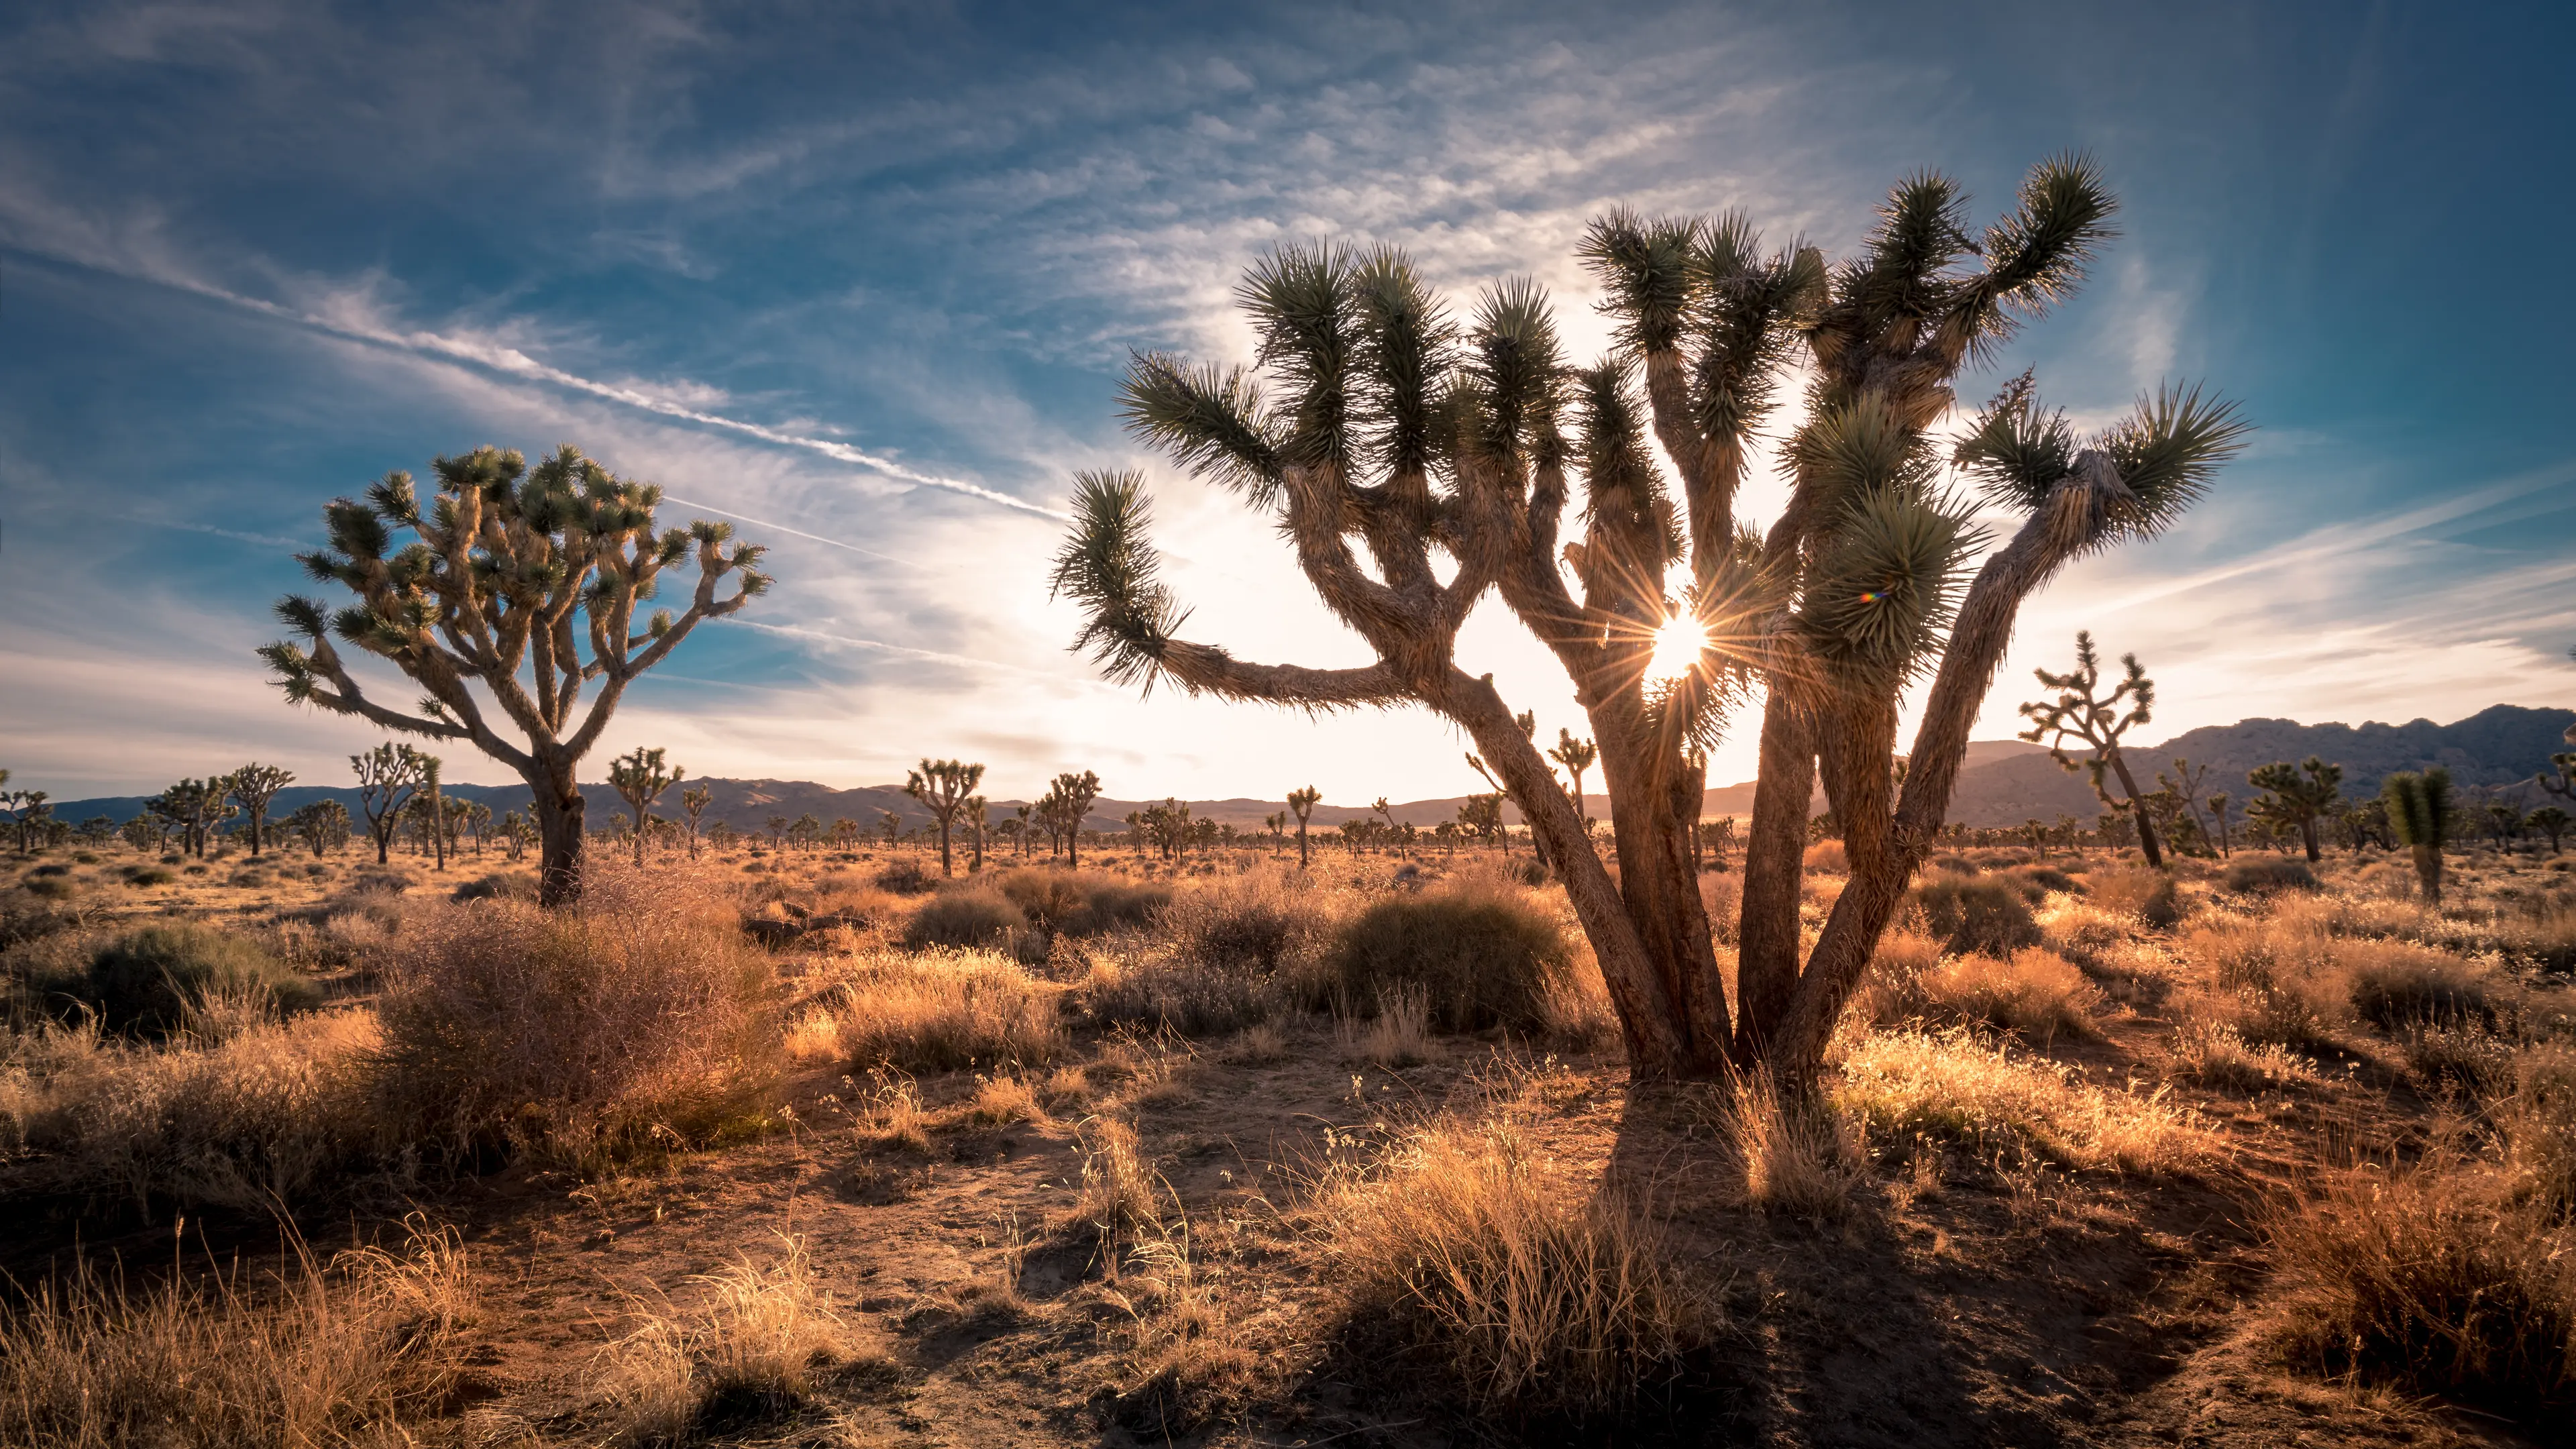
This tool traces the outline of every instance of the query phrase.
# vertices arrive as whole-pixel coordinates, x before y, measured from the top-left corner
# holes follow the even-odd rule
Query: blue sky
[[[1111,689],[1063,651],[1076,622],[1043,585],[1072,471],[1146,465],[1195,634],[1249,657],[1335,665],[1361,656],[1304,592],[1268,526],[1143,457],[1114,427],[1112,390],[1131,346],[1246,357],[1227,289],[1264,247],[1315,236],[1400,242],[1454,295],[1514,273],[1548,284],[1578,354],[1606,337],[1571,246],[1599,209],[1746,210],[1768,233],[1848,249],[1891,180],[1921,166],[1959,176],[1990,215],[2031,161],[2065,148],[2093,153],[2123,197],[2122,232],[2077,302],[2025,333],[1977,393],[2026,364],[2077,417],[2106,420],[2162,378],[2208,379],[2263,427],[2256,446],[2173,536],[2074,569],[2030,607],[1980,733],[2007,734],[2033,664],[2060,663],[2077,626],[2144,656],[2163,688],[2156,735],[2248,716],[2451,720],[2489,704],[2576,701],[2576,442],[2569,438],[2576,150],[2563,73],[2576,31],[2564,7],[2340,5],[1908,6],[319,6],[13,5],[0,21],[0,765],[60,796],[149,788],[259,756],[327,781],[370,730],[279,703],[252,654],[329,497],[486,441],[536,451],[566,439],[775,545],[776,591],[690,643],[627,701],[608,745],[662,744],[694,773],[883,783],[925,753],[988,760],[993,794],[1026,795],[1056,768],[1098,768],[1113,794],[1270,795],[1313,780],[1333,799],[1452,794],[1472,784],[1453,731],[1420,711],[1329,721]],[[1470,623],[1464,654],[1550,730],[1577,720],[1561,675],[1493,610]],[[1749,725],[1711,773],[1750,775]]]

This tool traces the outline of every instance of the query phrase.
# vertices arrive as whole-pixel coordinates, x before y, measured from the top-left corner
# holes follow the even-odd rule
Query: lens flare
[[[1653,637],[1654,645],[1646,675],[1650,682],[1668,681],[1688,673],[1698,662],[1708,642],[1705,630],[1696,618],[1681,614],[1669,620],[1657,629]]]

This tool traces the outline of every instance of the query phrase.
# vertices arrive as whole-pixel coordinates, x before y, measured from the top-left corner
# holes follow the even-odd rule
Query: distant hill
[[[2198,729],[2128,752],[2143,789],[2178,755],[2211,769],[2203,788],[2250,798],[2245,773],[2265,763],[2316,756],[2344,765],[2347,795],[2372,795],[2387,773],[2444,764],[2463,787],[2523,786],[2565,742],[2576,711],[2496,705],[2448,726],[2421,719],[2403,725],[2319,723],[2260,718]],[[2037,745],[2011,739],[1972,742],[1952,804],[1951,820],[1983,827],[2068,814],[2090,821],[2100,808],[2085,775],[2065,772]],[[929,813],[894,784],[838,789],[806,781],[706,779],[715,796],[705,820],[757,832],[771,816],[849,819],[873,830],[884,812],[894,811],[908,828],[929,822]],[[1284,802],[1242,797],[1190,802],[1193,814],[1252,832]],[[143,810],[146,796],[124,796],[57,802],[55,815],[73,823],[101,814],[123,822]],[[1426,827],[1454,818],[1465,797],[1411,800],[1391,807],[1395,821]],[[317,798],[336,797],[357,817],[360,803],[353,789],[298,786],[280,792],[272,813],[279,819]],[[444,787],[447,794],[484,801],[496,812],[526,807],[524,786],[459,784]],[[1748,782],[1707,790],[1703,812],[1709,816],[1750,814],[1755,786]],[[598,829],[626,807],[604,783],[584,786],[589,822]],[[1086,819],[1089,828],[1119,831],[1125,815],[1153,801],[1102,799]],[[1370,812],[1365,805],[1322,805],[1313,810],[1309,828],[1326,831]],[[1608,814],[1596,777],[1588,803],[1596,817]],[[1021,801],[995,801],[990,818],[1007,818]],[[662,814],[678,813],[677,787],[663,801]],[[1820,788],[1810,809],[1825,808]]]

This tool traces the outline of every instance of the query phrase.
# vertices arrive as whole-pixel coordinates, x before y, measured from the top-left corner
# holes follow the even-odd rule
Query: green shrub
[[[538,898],[538,881],[534,873],[502,871],[487,874],[459,885],[451,893],[451,899],[460,902],[498,898],[534,901]]]
[[[31,895],[44,899],[67,899],[77,894],[79,888],[74,881],[58,877],[32,877],[21,882],[23,889]]]
[[[1370,1011],[1384,990],[1404,985],[1424,992],[1434,1024],[1444,1030],[1479,1030],[1498,1025],[1527,1032],[1547,1025],[1549,997],[1570,978],[1571,954],[1557,920],[1538,902],[1512,885],[1465,877],[1414,895],[1395,895],[1373,903],[1343,928],[1331,961],[1333,979],[1352,1007]]]
[[[1918,885],[1913,893],[1933,936],[1952,954],[1976,952],[2005,957],[2022,948],[2039,944],[2043,936],[2028,902],[2010,881],[1991,877],[1969,878],[1937,876]]]
[[[164,1034],[182,1025],[191,1009],[211,999],[265,995],[282,1011],[308,1010],[320,1003],[319,987],[248,940],[198,924],[151,926],[112,941],[92,957],[83,995],[109,1027],[129,1032]]]
[[[1027,927],[1028,920],[1018,907],[1000,893],[980,885],[942,893],[921,906],[905,929],[903,940],[906,947],[916,950],[934,946],[967,948],[993,946],[1006,940],[1012,932]]]
[[[939,888],[939,878],[931,875],[919,859],[907,856],[895,859],[876,873],[875,882],[878,888],[897,894],[912,895],[926,894]]]
[[[1173,899],[1157,918],[1158,925],[1171,937],[1184,959],[1213,968],[1247,968],[1262,973],[1272,972],[1307,945],[1321,940],[1331,929],[1331,911],[1323,895],[1285,872],[1267,870],[1190,890]]]
[[[127,876],[127,885],[138,888],[148,888],[172,884],[177,878],[174,873],[166,869],[155,867],[136,870]]]
[[[2321,882],[2304,861],[2280,857],[2249,857],[2230,864],[2222,875],[2221,887],[2234,894],[2271,895],[2290,890],[2313,892],[2321,890]]]

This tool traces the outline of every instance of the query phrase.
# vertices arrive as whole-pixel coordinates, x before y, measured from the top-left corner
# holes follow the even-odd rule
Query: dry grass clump
[[[2531,1046],[2515,1054],[2508,1087],[2488,1110],[2502,1140],[2503,1159],[2515,1201],[2530,1206],[2550,1222],[2564,1225],[2576,1220],[2576,1047],[2560,1041]]]
[[[1980,952],[2003,955],[2041,943],[2042,936],[2028,901],[2010,882],[1989,876],[1963,877],[1943,874],[1931,877],[1914,887],[1913,897],[1930,933],[1950,953]]]
[[[1114,1286],[1104,1290],[1105,1300],[1128,1313],[1130,1341],[1127,1356],[1138,1381],[1118,1392],[1111,1406],[1113,1419],[1146,1442],[1168,1442],[1171,1436],[1193,1434],[1240,1410],[1256,1393],[1264,1377],[1261,1359],[1235,1330],[1216,1292],[1193,1260],[1186,1222],[1180,1230],[1138,1242],[1112,1266]]]
[[[2155,930],[2168,930],[2180,922],[2187,910],[2173,876],[2141,867],[2091,872],[2086,878],[2087,898],[2094,906],[2118,918],[2133,920]]]
[[[1211,967],[1273,972],[1321,952],[1351,908],[1350,894],[1324,886],[1309,874],[1265,866],[1241,875],[1198,884],[1174,894],[1154,919],[1181,957]]]
[[[683,1310],[664,1300],[636,1305],[640,1324],[609,1347],[607,1376],[618,1444],[634,1446],[675,1446],[751,1427],[799,1407],[815,1389],[817,1371],[840,1363],[846,1350],[843,1324],[798,1238],[782,1236],[783,1251],[769,1263],[756,1263],[747,1255],[716,1273],[695,1277],[696,1301]]]
[[[1632,1204],[1540,1156],[1505,1116],[1477,1120],[1442,1120],[1415,1130],[1380,1163],[1338,1160],[1327,1168],[1311,1209],[1342,1278],[1352,1334],[1395,1336],[1449,1393],[1461,1390],[1480,1414],[1615,1422],[1656,1389],[1685,1378],[1719,1329],[1718,1309],[1655,1224]]]
[[[67,1027],[48,1023],[10,1037],[0,1063],[0,1146],[31,1151],[28,1180],[60,1190],[117,1193],[137,1200],[259,1208],[301,1200],[375,1154],[383,1144],[369,1098],[369,1060],[379,1038],[369,1017],[345,1010],[280,1022],[247,1013],[227,1024],[219,1039],[186,1038],[167,1045],[124,1042],[102,1034],[94,1020]]]
[[[2278,1043],[2250,1043],[2233,1021],[2187,1014],[2175,1032],[2174,1049],[2180,1074],[2200,1084],[2222,1090],[2252,1092],[2293,1083],[2313,1083],[2320,1079],[2311,1064]]]
[[[1830,1094],[1837,1107],[1856,1118],[1872,1137],[1902,1142],[1923,1138],[1979,1149],[2023,1148],[2071,1167],[2159,1173],[2188,1170],[2211,1158],[2216,1148],[2206,1131],[2156,1097],[2106,1090],[2074,1080],[2070,1070],[2049,1062],[2015,1058],[1965,1032],[1929,1033],[1911,1031],[1867,1036],[1849,1047],[1842,1063],[1842,1079]]]
[[[2312,893],[2320,890],[2322,885],[2315,873],[2305,862],[2287,857],[2259,857],[2250,855],[2228,864],[2221,876],[2221,886],[2231,893],[2266,896],[2295,891]]]
[[[2343,964],[2350,973],[2349,1002],[2358,1016],[2381,1029],[2495,1027],[2500,1006],[2485,976],[2458,958],[2397,943],[2354,943],[2343,952]]]
[[[1436,1051],[1430,1037],[1431,1010],[1426,994],[1416,987],[1398,985],[1380,990],[1375,1011],[1365,1018],[1337,1011],[1335,1021],[1336,1036],[1344,1055],[1385,1067],[1408,1067],[1429,1059]]]
[[[881,951],[856,958],[846,979],[815,1012],[801,1019],[795,1029],[800,1051],[819,1056],[835,1054],[860,1067],[884,1065],[908,1071],[944,1071],[1009,1064],[1029,1066],[1052,1060],[1067,1044],[1056,1010],[1057,989],[1035,981],[1011,959],[990,951],[936,950],[913,955]]]
[[[1173,901],[1173,891],[1163,885],[1130,881],[1113,875],[1052,869],[1024,868],[1004,873],[997,882],[1000,892],[1024,913],[1025,918],[1049,935],[1090,936],[1145,926]]]
[[[579,905],[550,911],[503,899],[449,909],[408,923],[388,966],[379,1009],[384,1031],[381,1084],[392,1119],[467,1145],[526,1147],[576,1161],[656,1143],[702,1141],[760,1109],[778,1073],[782,1046],[774,977],[765,958],[747,947],[729,910],[662,881],[595,863]]]
[[[1845,845],[1839,840],[1827,840],[1808,847],[1803,856],[1804,871],[1846,875],[1850,872]]]
[[[1156,1233],[1162,1229],[1162,1191],[1160,1181],[1142,1152],[1134,1124],[1122,1118],[1104,1116],[1087,1120],[1077,1131],[1084,1155],[1074,1219],[1090,1226],[1105,1245]]]
[[[1467,1032],[1497,1026],[1532,1032],[1548,1027],[1550,1000],[1571,976],[1573,954],[1558,916],[1525,889],[1487,875],[1460,875],[1418,893],[1379,898],[1345,926],[1331,958],[1331,973],[1344,1003],[1372,1010],[1384,990],[1404,985],[1422,991],[1439,1029]]]
[[[2044,1042],[2060,1032],[2089,1036],[2094,1030],[2089,1013],[2102,996],[2070,962],[2043,947],[2026,947],[2003,959],[1978,953],[1944,957],[1935,938],[1898,931],[1882,938],[1863,989],[1855,995],[1857,1019],[1882,1027],[1918,1022],[1990,1026]]]
[[[2493,1176],[2446,1154],[2396,1171],[2367,1167],[2336,1174],[2304,1202],[2277,1212],[2268,1226],[2277,1276],[2265,1337],[2289,1363],[2312,1373],[2453,1398],[2511,1414],[2564,1414],[2576,1397],[2576,1241],[2525,1212],[2499,1208]]]
[[[81,998],[114,1030],[159,1036],[181,1028],[191,1013],[209,1001],[224,998],[263,998],[280,1011],[308,1010],[320,1003],[319,987],[249,939],[205,925],[181,922],[148,926],[115,939],[98,948],[78,989]]]
[[[2042,943],[2050,950],[2081,966],[2095,964],[2104,956],[2129,943],[2136,917],[2113,911],[2090,899],[2061,894],[2048,899],[2034,914],[2042,934]]]
[[[116,1446],[188,1446],[192,1449],[327,1449],[413,1443],[403,1425],[435,1415],[459,1371],[458,1338],[473,1309],[473,1285],[455,1235],[415,1223],[404,1251],[359,1250],[318,1265],[306,1252],[271,1290],[251,1290],[228,1278],[189,1282],[175,1277],[139,1291],[86,1263],[70,1278],[38,1284],[22,1303],[0,1312],[0,1441],[19,1449],[112,1449]]]
[[[1861,1152],[1844,1120],[1820,1099],[1782,1095],[1766,1072],[1735,1077],[1725,1088],[1715,1124],[1742,1167],[1747,1205],[1765,1212],[1813,1221],[1842,1217],[1866,1176]]]
[[[997,890],[980,885],[940,892],[914,912],[901,935],[907,949],[996,947],[1008,943],[1013,934],[1025,928],[1028,921],[1019,908]]]
[[[1088,970],[1073,992],[1085,1015],[1097,1025],[1128,1026],[1195,1037],[1230,1034],[1269,1017],[1277,1008],[1281,993],[1274,982],[1243,964],[1206,962],[1185,952],[1165,950],[1129,955],[1099,952],[1088,954]]]

